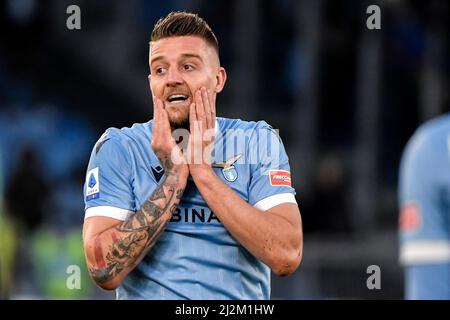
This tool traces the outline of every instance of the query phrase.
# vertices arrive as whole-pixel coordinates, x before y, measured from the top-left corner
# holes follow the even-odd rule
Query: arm
[[[86,220],[83,231],[84,246],[88,268],[92,278],[98,285],[105,289],[110,290],[117,288],[129,272],[133,270],[152,247],[172,216],[174,210],[179,203],[185,187],[188,175],[185,169],[173,166],[172,170],[166,171],[164,181],[150,196],[137,212],[124,221],[102,217],[91,217]]]
[[[189,172],[188,166],[182,160],[182,154],[172,138],[167,114],[161,101],[157,100],[154,104],[155,111],[151,146],[158,157],[165,170],[163,181],[141,206],[139,210],[124,221],[102,217],[93,217],[86,219],[83,231],[83,236],[86,260],[91,277],[102,288],[111,290],[117,288],[130,271],[135,268],[152,247],[172,216],[174,210],[179,203],[186,185]]]
[[[204,130],[214,130],[215,118],[215,99],[203,89],[196,92],[195,103],[191,105],[190,112],[191,134],[188,153],[190,156],[189,169],[196,185],[208,205],[224,225],[227,230],[251,253],[270,267],[277,275],[287,275],[295,271],[300,263],[302,256],[303,239],[300,213],[297,205],[289,203],[282,204],[263,212],[255,208],[243,200],[216,175],[211,166],[210,152],[208,151],[213,141],[204,141]],[[202,158],[202,162],[195,161],[194,153],[202,155],[196,159]]]
[[[241,243],[247,250],[270,267],[278,275],[288,275],[295,271],[299,265],[302,257],[303,240],[300,213],[297,205],[289,203],[281,204],[263,212],[255,208],[243,200],[216,175],[213,170],[206,169],[197,175],[193,175],[194,182],[211,209],[237,241]]]

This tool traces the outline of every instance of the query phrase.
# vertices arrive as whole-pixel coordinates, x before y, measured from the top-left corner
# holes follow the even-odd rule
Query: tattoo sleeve
[[[149,197],[139,210],[133,215],[121,223],[99,234],[94,241],[94,252],[95,262],[91,262],[89,269],[92,278],[98,283],[105,283],[114,278],[125,271],[127,273],[133,269],[142,259],[155,243],[158,237],[163,231],[168,222],[171,218],[174,210],[179,203],[186,184],[186,179],[180,178],[179,174],[171,170],[173,166],[167,165],[163,182]]]

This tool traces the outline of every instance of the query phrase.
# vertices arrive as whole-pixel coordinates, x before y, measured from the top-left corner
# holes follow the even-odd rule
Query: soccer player
[[[292,187],[288,159],[281,141],[272,128],[265,121],[253,122],[216,117],[216,95],[223,90],[226,80],[226,70],[220,66],[218,44],[216,37],[206,22],[196,14],[175,12],[158,21],[151,35],[149,59],[151,73],[149,79],[153,101],[154,117],[149,122],[122,129],[109,128],[94,146],[88,166],[84,191],[85,202],[84,245],[87,264],[94,281],[104,289],[116,289],[117,299],[270,299],[270,270],[279,275],[288,275],[296,270],[301,260],[303,240],[301,218]],[[189,136],[178,135],[184,128]]]
[[[432,120],[421,126],[416,132],[406,146],[401,163],[400,171],[399,192],[401,212],[400,217],[400,259],[405,268],[405,299],[450,299],[450,113]]]

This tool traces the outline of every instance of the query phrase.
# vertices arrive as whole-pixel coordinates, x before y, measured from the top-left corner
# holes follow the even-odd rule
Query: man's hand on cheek
[[[174,169],[174,165],[178,168],[182,169],[187,172],[188,168],[184,157],[181,150],[174,140],[172,136],[168,115],[164,107],[164,103],[159,99],[154,96],[154,113],[152,133],[152,139],[151,146],[167,173]]]
[[[190,122],[190,135],[187,153],[187,157],[190,173],[194,178],[198,175],[212,170],[212,152],[214,145],[215,123],[215,100],[212,94],[206,88],[202,87],[194,93],[194,102],[190,106],[189,116]]]

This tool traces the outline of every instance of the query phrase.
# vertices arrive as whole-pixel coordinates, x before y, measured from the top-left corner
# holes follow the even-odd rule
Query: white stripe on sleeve
[[[403,244],[400,248],[400,262],[405,265],[415,264],[419,264],[442,263],[450,262],[450,241],[446,240],[420,240],[416,241],[410,241]]]
[[[295,197],[292,193],[281,193],[283,194],[278,194],[270,196],[259,201],[254,205],[254,207],[260,210],[265,211],[270,209],[278,205],[285,203],[292,203],[297,204]]]
[[[88,217],[99,216],[108,217],[123,221],[127,219],[130,215],[134,214],[134,212],[130,210],[115,207],[111,206],[95,206],[97,207],[92,207],[88,208],[85,212],[85,219],[90,218]]]

